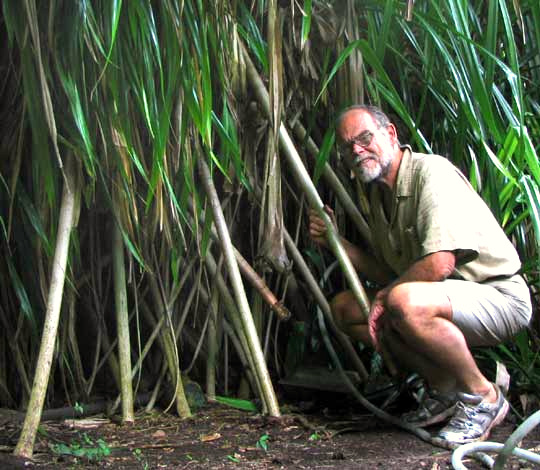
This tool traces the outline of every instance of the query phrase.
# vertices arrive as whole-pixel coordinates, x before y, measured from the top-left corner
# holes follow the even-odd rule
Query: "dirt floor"
[[[375,419],[361,408],[348,406],[345,399],[342,407],[313,406],[311,410],[300,412],[298,407],[286,406],[284,418],[274,419],[216,404],[204,406],[192,419],[182,420],[169,414],[157,413],[150,415],[138,414],[135,425],[128,427],[98,416],[84,419],[45,422],[40,426],[33,461],[17,460],[12,454],[21,426],[8,421],[0,422],[0,468],[73,469],[111,468],[116,469],[289,469],[365,469],[436,470],[451,469],[450,452],[430,445],[409,434]],[[504,442],[515,427],[510,416],[504,424],[495,429],[490,440]],[[536,448],[540,443],[540,433],[536,432],[529,436],[523,444],[523,448]],[[533,468],[532,464],[515,460],[505,468],[520,469]],[[466,460],[465,465],[471,469],[485,468],[476,461]]]

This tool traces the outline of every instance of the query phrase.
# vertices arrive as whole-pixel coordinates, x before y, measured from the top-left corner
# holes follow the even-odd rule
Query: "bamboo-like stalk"
[[[134,423],[134,413],[133,394],[131,374],[131,353],[130,340],[126,285],[125,270],[124,249],[121,229],[117,222],[115,223],[113,233],[113,260],[116,318],[118,341],[118,355],[120,367],[121,394],[122,400],[122,420],[126,423]]]
[[[242,348],[241,342],[233,329],[225,319],[223,323],[224,332],[230,340],[239,358],[244,370],[245,376],[243,376],[241,380],[240,389],[244,388],[249,392],[250,385],[254,391],[255,390],[257,381],[256,377]],[[238,394],[241,398],[247,394]]]
[[[152,410],[157,399],[159,395],[163,381],[167,372],[167,365],[165,361],[163,361],[159,375],[158,379],[151,394],[151,397],[144,410],[148,413]]]
[[[281,38],[282,40],[280,15],[278,2],[274,0],[269,0],[267,7],[266,21],[268,71],[269,105],[269,119],[270,127],[266,139],[266,148],[264,162],[263,195],[261,199],[261,214],[258,225],[258,233],[256,247],[257,254],[278,272],[284,272],[288,267],[289,263],[283,241],[283,216],[280,161],[278,141],[283,103],[283,85]],[[260,329],[261,309],[254,309],[253,313],[257,328]],[[249,152],[245,154],[253,164],[254,154]]]
[[[32,458],[33,448],[38,426],[40,421],[48,384],[60,315],[69,249],[71,232],[76,211],[77,193],[79,189],[76,179],[72,158],[67,159],[65,167],[65,177],[62,195],[55,251],[53,260],[51,280],[47,300],[47,307],[40,349],[38,357],[32,390],[24,423],[14,454],[27,458]]]
[[[117,358],[114,352],[114,350],[117,344],[117,338],[110,342],[108,334],[104,321],[100,321],[103,330],[101,346],[101,352],[102,356],[94,370],[94,380],[105,362],[108,364],[111,376],[118,388],[121,389],[120,372],[120,366]],[[99,321],[99,319],[97,319],[96,326]],[[92,387],[93,385],[93,379],[92,381]]]
[[[154,342],[158,336],[160,332],[164,322],[166,316],[162,316],[159,321],[154,328],[143,349],[141,353],[130,374],[130,378],[133,379],[141,367],[144,360]],[[121,393],[115,401],[113,405],[109,411],[113,414],[119,405],[121,400],[123,400]]]
[[[279,130],[279,124],[281,121],[282,99],[283,95],[282,86],[282,61],[281,40],[282,40],[279,4],[277,0],[268,0],[267,31],[268,54],[269,70],[269,82],[270,94],[269,99],[270,119],[273,129],[272,138],[275,143],[275,147],[277,151],[277,145]]]
[[[222,319],[222,328],[224,333],[223,336],[223,351],[222,355],[223,359],[223,369],[224,373],[223,388],[225,396],[228,396],[229,392],[229,355],[228,336],[225,332],[224,323],[226,319]]]
[[[339,70],[337,74],[337,88],[338,100],[336,104],[338,107],[347,106],[351,104],[362,104],[364,99],[364,85],[363,58],[361,53],[358,49],[354,49],[349,56],[347,62]],[[344,33],[336,42],[336,49],[339,54],[351,42],[360,39],[361,35],[361,28],[357,20],[359,12],[355,5],[358,3],[354,0],[347,0],[344,25]]]
[[[330,165],[326,163],[323,168],[322,172],[322,176],[333,192],[365,241],[372,247],[372,240],[371,231],[364,217]],[[308,136],[305,128],[297,119],[291,127],[299,140],[303,141],[305,140],[308,153],[313,159],[319,153],[319,149],[311,137]]]
[[[249,383],[253,390],[260,390],[257,379],[253,373],[252,360],[243,331],[236,326],[233,327],[223,318],[223,327],[224,333],[231,341],[240,361],[246,375]],[[238,314],[232,297],[223,296],[223,292],[224,282],[220,282],[217,278],[218,290],[222,297],[226,309],[235,311],[229,313],[231,319],[233,319],[233,325],[235,325],[234,319],[238,320]],[[211,302],[210,295],[203,285],[199,291],[203,303],[207,305]],[[235,332],[236,329],[240,334],[240,338]],[[218,276],[221,277],[220,273]]]
[[[361,379],[365,381],[369,375],[353,347],[349,338],[337,328],[333,320],[330,306],[318,284],[287,230],[284,230],[285,244],[295,264],[295,266],[303,277],[316,302],[319,306],[325,317],[325,319],[333,334],[337,339],[345,351],[351,361],[354,368],[360,375]]]
[[[203,186],[211,206],[215,224],[220,238],[221,245],[229,273],[242,323],[246,333],[249,347],[255,359],[255,372],[260,379],[263,399],[268,409],[269,415],[277,417],[281,415],[276,397],[264,358],[260,343],[250,311],[239,270],[235,257],[227,226],[222,211],[217,193],[213,183],[209,168],[203,158],[198,158],[198,168]]]
[[[97,366],[99,363],[99,353],[101,349],[102,341],[102,337],[103,333],[101,328],[98,328],[97,331],[95,343],[94,360],[93,358],[92,365],[93,363],[92,371],[88,380],[87,379],[86,391],[85,389],[86,396],[90,396],[93,386],[95,380],[97,375]]]
[[[174,394],[174,398],[178,415],[183,419],[193,416],[186,398],[179,364],[178,352],[176,346],[176,337],[172,326],[169,320],[170,310],[164,302],[159,290],[155,277],[150,277],[149,281],[151,290],[155,304],[159,306],[159,309],[166,318],[169,328],[165,331],[161,332],[159,343],[164,353],[172,381],[175,387]],[[155,328],[157,321],[146,306],[143,312],[151,325]]]
[[[251,371],[256,371],[255,359],[249,346],[246,333],[241,320],[241,316],[227,285],[221,274],[218,270],[216,262],[212,255],[208,250],[205,260],[205,265],[211,276],[215,279],[223,304],[241,345],[243,349],[243,353]],[[258,392],[259,396],[263,397],[262,385],[258,374],[254,373],[249,379],[252,390]]]
[[[175,384],[175,390],[176,410],[181,419],[185,419],[191,417],[192,413],[186,398],[181,372],[179,367],[178,360],[175,363],[175,374],[172,378]],[[170,335],[166,335],[169,339],[168,344],[174,343],[173,342]],[[170,345],[169,348],[173,348]]]
[[[184,370],[184,372],[186,375],[190,372],[203,348],[207,334],[208,327],[212,314],[212,309],[211,305],[208,305],[204,320],[197,341],[194,340],[194,337],[189,337],[189,333],[186,336],[188,340],[195,342],[191,343],[195,345],[192,356],[190,362]],[[208,358],[208,350],[207,348],[206,353],[207,360]]]
[[[68,385],[66,370],[69,369],[66,361],[58,361],[53,363],[49,374],[50,380],[49,384],[53,390],[55,386],[54,381],[57,376],[59,376],[65,395],[67,403],[72,403],[71,394],[72,389],[77,396],[78,392],[76,383]],[[59,327],[59,331],[57,332],[56,351],[59,357],[67,357],[68,353],[66,346],[67,326],[67,321],[60,321]],[[68,306],[67,295],[63,299],[63,304]],[[55,366],[58,367],[58,374],[55,373]]]
[[[75,292],[70,289],[67,293],[68,316],[67,325],[67,339],[69,343],[69,347],[73,360],[74,366],[75,378],[78,383],[79,392],[80,390],[85,394],[83,398],[84,401],[88,401],[89,397],[86,393],[87,385],[84,373],[83,363],[82,362],[76,335],[75,327],[76,323],[76,307],[75,303],[76,299]]]
[[[259,294],[267,304],[276,314],[281,321],[287,321],[290,317],[290,312],[269,288],[265,281],[254,269],[238,250],[233,246],[234,254],[239,267],[245,279],[256,289]],[[211,232],[211,236],[215,241],[219,241],[219,237],[213,225]],[[204,222],[205,219],[203,214],[199,215],[200,220]],[[193,219],[189,217],[189,219],[194,226]],[[189,209],[193,210],[192,204]]]
[[[183,297],[182,299],[184,303],[181,314],[176,316],[178,317],[175,327],[175,341],[178,342],[181,333],[189,311],[196,295],[200,284],[194,282],[192,285],[188,295]],[[195,260],[195,258],[192,259]]]
[[[112,280],[112,275],[104,276],[104,269],[110,259],[109,255],[104,261],[102,250],[103,244],[98,230],[94,230],[98,225],[94,217],[91,221],[91,225],[94,229],[90,236],[90,270],[91,276],[90,281],[91,285],[90,289],[93,307],[92,311],[93,315],[90,315],[90,320],[94,322],[95,328],[98,333],[96,347],[93,370],[90,378],[88,382],[88,394],[90,394],[100,369],[106,360],[110,371],[110,375],[114,381],[118,389],[120,389],[120,367],[109,338],[108,329],[104,318],[105,314],[104,312],[103,297],[105,293],[111,291],[110,287]],[[104,357],[100,360],[100,354]]]
[[[283,272],[288,269],[289,261],[287,258],[282,235],[283,225],[282,191],[281,188],[281,166],[277,148],[273,140],[269,136],[267,146],[267,153],[265,165],[265,177],[263,187],[265,191],[263,199],[261,212],[265,214],[260,219],[258,250],[259,256],[263,257],[277,272]]]
[[[324,205],[318,194],[316,189],[283,123],[280,124],[280,143],[291,169],[308,200],[311,207],[316,210],[326,226],[329,246],[339,262],[352,292],[360,307],[362,313],[367,321],[370,308],[369,301],[356,272],[347,254],[340,241],[339,236],[329,216],[324,210]],[[242,49],[247,68],[248,79],[259,101],[264,109],[268,94],[244,46]]]
[[[212,401],[215,400],[216,394],[216,366],[218,349],[217,338],[217,330],[216,326],[217,322],[217,314],[219,306],[219,290],[212,290],[212,296],[208,305],[209,309],[209,321],[207,331],[207,347],[208,351],[206,363],[206,393],[207,399]],[[219,261],[220,265],[223,259],[222,257]]]

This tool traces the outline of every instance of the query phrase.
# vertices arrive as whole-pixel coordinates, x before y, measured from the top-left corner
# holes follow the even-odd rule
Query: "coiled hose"
[[[449,450],[458,450],[463,447],[440,438],[434,437],[428,432],[421,428],[413,426],[387,413],[374,405],[361,394],[349,378],[342,367],[341,362],[331,342],[321,309],[317,306],[317,314],[318,322],[322,337],[328,352],[336,369],[354,397],[367,409],[371,412],[378,418],[393,425],[410,432],[424,441],[436,446]],[[481,462],[489,468],[493,467],[493,460],[490,456],[480,451],[484,449],[475,448],[473,457]],[[501,455],[508,455],[504,459],[501,465],[503,465],[507,457],[520,439],[519,436],[513,439],[514,444],[507,453]],[[528,420],[514,432],[507,442],[508,443],[529,420]],[[519,452],[535,455],[531,452],[519,449]],[[463,466],[454,468],[467,469]],[[486,443],[472,443],[475,444],[488,444]],[[501,469],[502,466],[495,468]]]
[[[480,451],[488,451],[497,452],[499,456],[494,460],[488,456],[487,465],[494,470],[502,470],[506,462],[510,455],[514,455],[522,459],[527,460],[536,464],[540,464],[540,455],[533,452],[518,448],[517,446],[520,441],[540,423],[540,411],[537,411],[521,424],[507,440],[505,444],[486,441],[487,442],[475,442],[463,445],[457,448],[452,455],[452,465],[455,470],[467,470],[467,466],[463,465],[462,460],[466,455]]]

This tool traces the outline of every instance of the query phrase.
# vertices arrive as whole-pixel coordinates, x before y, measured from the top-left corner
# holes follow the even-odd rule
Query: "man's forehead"
[[[345,138],[355,136],[365,131],[373,130],[377,126],[371,114],[364,110],[355,109],[347,112],[342,118],[338,129],[338,133]]]

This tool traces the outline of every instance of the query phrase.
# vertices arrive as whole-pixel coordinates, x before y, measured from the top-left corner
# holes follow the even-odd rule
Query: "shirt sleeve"
[[[479,253],[478,238],[474,228],[477,224],[472,220],[473,208],[477,195],[461,172],[449,162],[440,158],[430,164],[426,165],[417,181],[416,193],[418,213],[417,224],[417,233],[421,249],[421,257],[440,251],[453,251],[456,256],[456,265],[467,263],[477,258]]]

